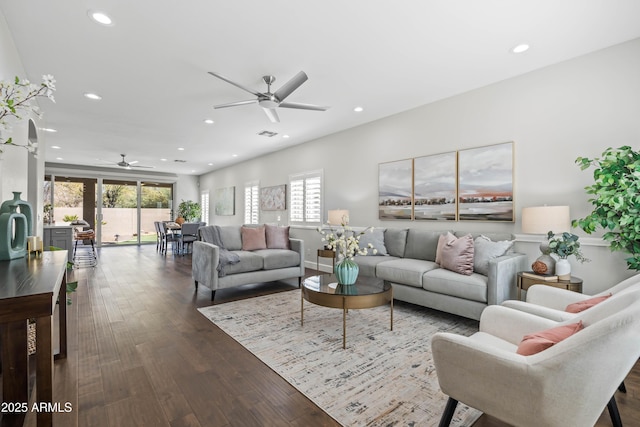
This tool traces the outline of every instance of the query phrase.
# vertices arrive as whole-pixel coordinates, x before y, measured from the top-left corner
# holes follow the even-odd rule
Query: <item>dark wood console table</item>
[[[29,376],[27,346],[27,319],[36,319],[36,341],[35,368],[36,402],[54,403],[53,398],[53,314],[59,298],[59,353],[55,355],[55,359],[66,358],[67,352],[66,303],[66,273],[67,251],[44,252],[39,258],[33,256],[7,261],[0,261],[0,331],[2,351],[2,383],[4,408],[10,402],[14,403],[13,407],[19,409],[15,412],[3,412],[2,417],[2,425],[22,425],[27,412],[31,411],[33,402],[29,402]],[[52,426],[52,411],[37,411],[37,426]]]

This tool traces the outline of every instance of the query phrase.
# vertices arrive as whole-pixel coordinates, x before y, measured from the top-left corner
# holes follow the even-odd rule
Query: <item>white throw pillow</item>
[[[513,247],[514,241],[512,240],[507,240],[495,242],[490,240],[489,238],[483,235],[479,235],[474,241],[475,254],[474,255],[474,271],[484,275],[488,275],[489,263],[490,260],[504,255]]]

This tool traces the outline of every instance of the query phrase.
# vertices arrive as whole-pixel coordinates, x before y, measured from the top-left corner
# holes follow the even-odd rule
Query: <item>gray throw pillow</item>
[[[368,248],[367,256],[387,256],[388,254],[387,250],[384,243],[384,229],[380,228],[375,228],[371,231],[368,231],[361,235],[359,240],[360,244],[360,248]],[[372,248],[367,247],[371,243]],[[374,254],[374,248],[377,251]]]
[[[484,275],[488,275],[489,265],[490,260],[504,255],[509,251],[510,251],[514,244],[514,240],[506,240],[494,242],[484,235],[479,235],[474,241],[475,252],[474,259],[474,271]]]

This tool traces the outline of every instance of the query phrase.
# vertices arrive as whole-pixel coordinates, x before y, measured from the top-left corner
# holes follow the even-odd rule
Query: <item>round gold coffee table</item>
[[[339,308],[343,309],[343,349],[346,348],[346,316],[348,309],[356,309],[371,308],[390,303],[390,330],[393,330],[393,290],[391,284],[384,280],[371,277],[359,276],[354,285],[338,285],[336,277],[332,273],[309,277],[303,281],[301,289],[301,325],[304,326],[304,300],[324,307]]]

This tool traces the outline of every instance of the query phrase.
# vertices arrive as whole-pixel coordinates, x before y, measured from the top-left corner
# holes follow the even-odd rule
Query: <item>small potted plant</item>
[[[560,280],[569,280],[571,276],[571,266],[568,260],[569,255],[574,255],[578,261],[582,263],[590,261],[582,253],[580,248],[579,237],[576,235],[568,232],[564,232],[556,236],[553,232],[549,231],[547,236],[548,242],[549,252],[558,256],[559,260],[556,263],[556,274]]]

